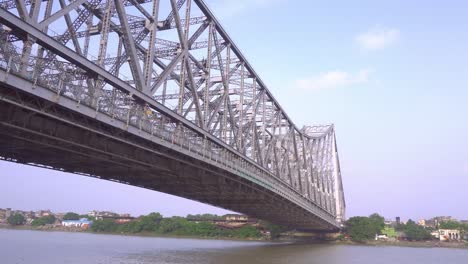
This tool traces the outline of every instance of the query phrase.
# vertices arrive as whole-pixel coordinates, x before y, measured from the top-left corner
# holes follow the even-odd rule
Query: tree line
[[[385,226],[384,218],[378,214],[375,213],[367,217],[363,216],[350,217],[345,223],[345,227],[344,231],[353,241],[362,242],[374,239],[376,234],[384,234],[390,231]],[[433,238],[430,232],[434,230],[433,228],[417,225],[413,220],[409,219],[406,224],[400,223],[396,225],[393,232],[397,231],[405,235],[405,238],[411,241],[416,241],[429,240]],[[456,229],[462,231],[468,232],[468,224],[452,221],[448,221],[439,223],[436,229]]]
[[[189,221],[190,217],[177,217],[163,218],[160,213],[152,213],[148,215],[139,217],[139,218],[127,223],[117,223],[111,219],[95,220],[90,228],[94,232],[133,234],[145,233],[157,235],[191,236],[204,237],[219,237],[242,238],[260,238],[262,235],[258,229],[252,226],[245,226],[234,229],[227,229],[219,227],[212,223],[204,221],[200,222],[195,222]]]
[[[260,229],[250,225],[245,225],[238,228],[225,228],[216,225],[209,221],[218,220],[223,220],[222,216],[211,214],[207,214],[187,215],[187,217],[176,217],[165,218],[159,213],[155,212],[137,218],[126,223],[118,223],[113,219],[106,218],[97,220],[93,217],[82,215],[73,212],[69,212],[64,215],[62,220],[78,220],[81,218],[87,218],[94,221],[90,229],[91,232],[128,234],[147,234],[162,235],[185,236],[207,237],[216,238],[214,237],[237,238],[244,239],[248,238],[255,239],[263,236],[261,230],[270,232],[270,238],[276,238],[286,229],[265,221],[260,221]],[[57,219],[52,214],[34,219],[30,225],[36,227],[54,223]],[[13,214],[6,220],[12,225],[24,225],[26,221],[25,217],[21,214]]]

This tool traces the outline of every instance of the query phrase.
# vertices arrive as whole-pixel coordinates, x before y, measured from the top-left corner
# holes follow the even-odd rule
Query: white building
[[[82,218],[78,220],[66,220],[62,221],[62,226],[69,227],[73,227],[88,228],[94,223],[86,218]]]
[[[439,237],[440,241],[457,241],[461,240],[461,235],[459,230],[453,229],[439,229]]]

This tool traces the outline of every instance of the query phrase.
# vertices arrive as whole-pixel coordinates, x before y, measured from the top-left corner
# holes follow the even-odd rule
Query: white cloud
[[[393,28],[384,28],[380,26],[376,26],[368,31],[360,34],[355,37],[356,43],[362,48],[368,50],[380,50],[385,48],[389,46],[399,40],[400,34],[400,30]]]
[[[247,10],[252,9],[266,8],[274,4],[275,4],[280,2],[284,0],[221,0],[219,1],[213,1],[212,5],[209,0],[208,1],[214,12],[217,17],[222,18],[228,17],[232,17]]]
[[[310,90],[316,90],[331,89],[339,87],[343,87],[352,85],[356,84],[365,83],[369,81],[369,77],[372,70],[365,69],[355,73],[351,73],[343,71],[334,71],[324,72],[316,76],[305,78],[300,79],[295,82],[295,86],[301,89]]]

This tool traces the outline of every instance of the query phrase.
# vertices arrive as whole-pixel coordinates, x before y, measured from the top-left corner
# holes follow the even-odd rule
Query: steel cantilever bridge
[[[328,231],[339,230],[346,211],[335,134],[333,125],[297,128],[203,1],[195,0],[0,0],[0,159],[95,177],[147,188],[203,202],[297,229]]]

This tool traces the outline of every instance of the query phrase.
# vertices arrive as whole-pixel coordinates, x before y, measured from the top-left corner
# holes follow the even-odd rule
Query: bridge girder
[[[338,227],[344,217],[345,207],[334,125],[297,128],[209,9],[201,0],[168,0],[140,1],[96,0],[56,1],[0,0],[0,81],[6,92],[17,92],[6,104],[14,106],[26,98],[44,105],[27,110],[35,113],[60,106],[73,112],[107,123],[120,124],[114,136],[129,135],[129,129],[136,129],[140,136],[148,134],[150,139],[159,133],[159,144],[170,142],[173,148],[187,148],[190,153],[194,151],[211,162],[230,165],[211,164],[202,159],[195,162],[200,170],[207,165],[219,174],[234,169],[255,185],[274,184],[277,195],[291,201],[329,225]],[[174,175],[177,166],[167,167],[159,160],[145,161],[145,154],[131,164],[139,164],[141,172],[156,170],[161,174]],[[106,147],[115,153],[91,151],[102,156],[96,159],[114,164],[115,155],[125,155],[116,144]],[[55,141],[45,144],[46,136],[42,135],[34,143],[57,149],[68,142]],[[82,159],[90,158],[89,149],[75,144],[71,145],[78,149],[76,155]],[[41,165],[58,164],[52,159],[43,159]],[[3,126],[16,130],[20,128],[5,122]],[[94,131],[88,131],[84,138],[91,140]],[[59,120],[50,113],[59,125],[70,117]],[[20,151],[1,150],[18,156]],[[39,120],[42,113],[30,115]],[[213,186],[224,186],[221,182],[215,181]],[[115,142],[106,138],[103,144]],[[204,202],[219,204],[212,199]],[[182,150],[177,150],[181,156],[185,159]],[[108,51],[112,52],[111,58],[107,57]],[[249,185],[249,191],[256,187]],[[168,187],[168,192],[176,192]]]

